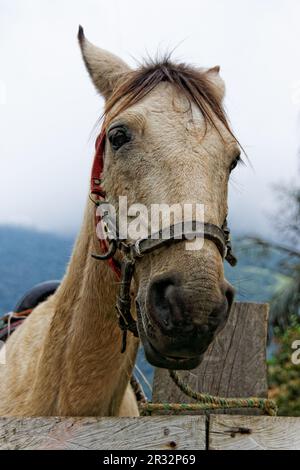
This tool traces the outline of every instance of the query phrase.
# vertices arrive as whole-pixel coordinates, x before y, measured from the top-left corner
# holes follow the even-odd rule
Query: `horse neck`
[[[65,363],[61,366],[60,389],[58,401],[59,413],[71,414],[75,412],[81,414],[116,415],[131,376],[134,364],[138,342],[129,333],[126,353],[121,354],[122,335],[118,325],[115,306],[118,284],[114,274],[106,262],[97,261],[91,257],[91,253],[98,251],[97,247],[99,243],[95,236],[94,213],[94,208],[92,204],[88,203],[81,232],[75,245],[70,263],[65,277],[55,297],[55,311],[50,330],[52,334],[51,340],[57,343],[57,337],[61,337],[60,352],[57,359]]]

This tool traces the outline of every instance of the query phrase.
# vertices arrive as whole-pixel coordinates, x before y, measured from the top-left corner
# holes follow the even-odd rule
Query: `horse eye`
[[[240,156],[239,156],[237,157],[236,157],[234,161],[231,164],[229,170],[231,172],[235,169],[240,159]]]
[[[120,149],[123,145],[131,140],[131,137],[127,129],[124,127],[119,126],[109,130],[108,134],[108,138],[110,142],[112,149],[116,151],[116,150]]]

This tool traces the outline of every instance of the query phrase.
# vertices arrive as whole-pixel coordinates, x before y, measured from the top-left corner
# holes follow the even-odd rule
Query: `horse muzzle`
[[[210,302],[210,310],[204,314],[201,306],[187,295],[178,277],[171,275],[160,275],[151,281],[147,291],[147,301],[143,302],[138,297],[137,302],[138,328],[140,337],[143,343],[147,360],[157,367],[173,369],[192,369],[198,366],[201,362],[205,352],[217,333],[223,328],[227,320],[234,297],[234,290],[228,283],[224,283],[221,295],[217,302]]]

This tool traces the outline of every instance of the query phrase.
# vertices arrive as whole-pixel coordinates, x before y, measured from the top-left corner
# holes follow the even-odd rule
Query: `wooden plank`
[[[209,427],[209,450],[300,450],[300,418],[290,417],[245,416],[211,415]]]
[[[216,337],[205,354],[202,364],[197,368],[191,371],[180,371],[181,377],[195,390],[225,397],[246,397],[250,396],[267,397],[266,344],[268,312],[268,305],[255,303],[235,303],[225,327]],[[153,395],[152,402],[172,402],[183,403],[196,402],[181,392],[171,380],[167,371],[163,369],[156,369],[154,378]],[[259,410],[242,410],[222,411],[227,413],[244,414],[258,414]]]
[[[0,450],[33,449],[94,449],[98,450],[151,449],[167,449],[172,450],[205,449],[206,443],[206,428],[205,417],[199,416],[182,417],[178,416],[170,417],[109,418],[13,418],[0,418]]]

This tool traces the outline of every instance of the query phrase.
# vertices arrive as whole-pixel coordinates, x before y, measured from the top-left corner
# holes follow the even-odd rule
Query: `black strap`
[[[134,268],[134,261],[126,258],[122,263],[121,272],[121,277],[119,294],[117,298],[116,307],[119,321],[119,325],[123,333],[121,353],[125,353],[126,348],[127,329],[128,330],[133,333],[135,337],[138,337],[137,323],[133,318],[131,314],[131,304],[130,289]]]
[[[181,222],[170,226],[155,233],[148,238],[137,240],[138,241],[130,246],[130,253],[133,259],[140,257],[153,251],[161,247],[184,240],[191,240],[194,238],[198,238],[202,237],[210,240],[214,242],[223,258],[226,256],[226,239],[223,230],[214,224],[206,223],[201,223],[194,220],[193,219],[187,229],[184,223]],[[128,250],[128,245],[125,245],[125,250]]]
[[[227,251],[226,249],[226,254],[225,258],[228,263],[232,266],[235,266],[237,263],[237,259],[233,253],[232,250],[231,239],[230,235],[230,231],[227,223],[227,219],[226,218],[223,224],[222,229],[222,230],[225,236],[225,240]]]

